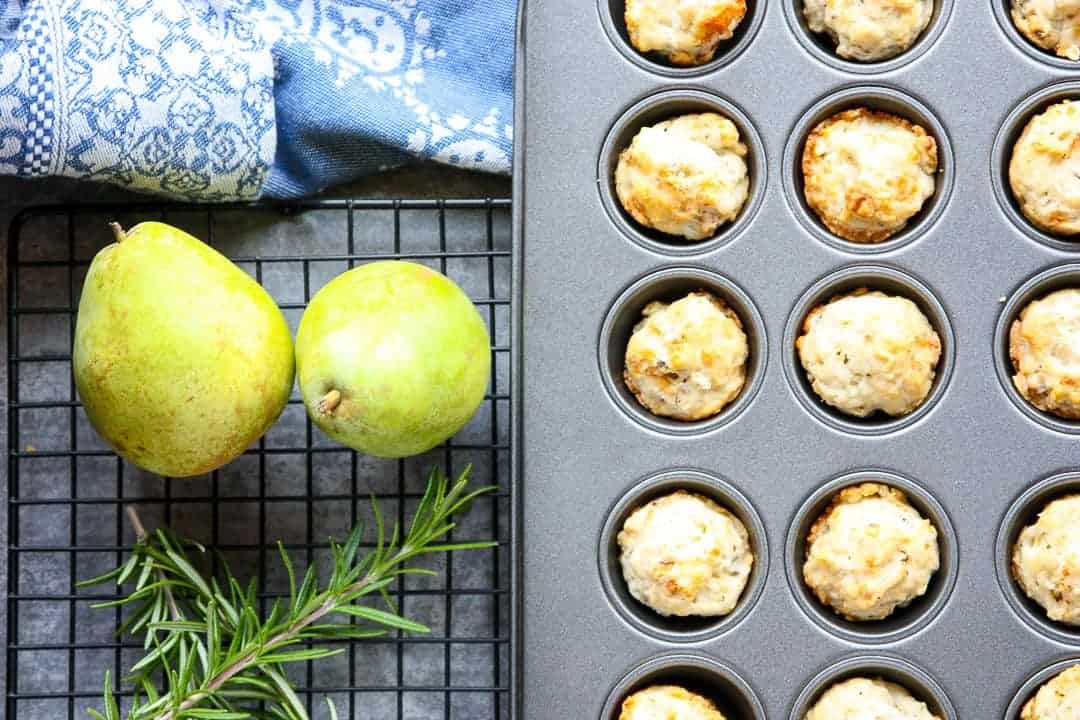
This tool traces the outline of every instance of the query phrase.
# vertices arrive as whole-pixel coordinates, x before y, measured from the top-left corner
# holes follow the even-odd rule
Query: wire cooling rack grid
[[[134,539],[122,507],[134,504],[148,527],[162,523],[221,550],[238,576],[258,576],[264,605],[288,589],[273,543],[283,540],[298,563],[314,561],[328,567],[327,536],[344,537],[354,518],[370,518],[369,494],[377,498],[386,515],[405,521],[420,496],[428,469],[437,462],[454,475],[471,463],[474,484],[498,484],[498,493],[479,500],[455,531],[455,539],[498,539],[500,547],[433,561],[438,577],[406,578],[392,592],[407,615],[432,627],[431,636],[392,636],[349,644],[345,654],[292,670],[313,717],[326,717],[324,695],[333,698],[342,718],[509,718],[512,704],[511,549],[511,228],[508,200],[447,201],[328,201],[275,206],[93,206],[32,208],[15,219],[9,237],[9,413],[6,686],[6,717],[26,720],[86,717],[86,707],[98,707],[105,670],[121,676],[139,655],[128,639],[120,642],[112,635],[122,613],[89,608],[93,602],[108,598],[101,588],[78,590],[74,584],[117,565]],[[111,239],[105,223],[115,219],[127,227],[150,218],[171,223],[212,244],[257,278],[280,304],[294,332],[305,303],[326,281],[355,265],[375,259],[404,258],[435,267],[457,281],[476,302],[492,333],[493,383],[477,417],[447,445],[417,459],[386,461],[359,455],[334,444],[310,424],[296,391],[278,423],[246,455],[206,477],[167,482],[121,461],[95,436],[78,402],[71,373],[70,351],[80,287],[93,254]]]

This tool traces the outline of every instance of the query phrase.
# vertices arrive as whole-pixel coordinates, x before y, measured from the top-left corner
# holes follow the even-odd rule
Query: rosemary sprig
[[[292,561],[280,542],[277,547],[289,581],[288,602],[275,601],[266,616],[260,616],[255,579],[244,588],[225,565],[222,581],[202,576],[188,558],[188,550],[206,552],[202,546],[179,538],[167,528],[147,534],[133,510],[128,511],[139,540],[125,563],[107,574],[79,583],[79,588],[114,581],[118,587],[133,582],[133,589],[125,596],[93,607],[129,606],[134,609],[116,632],[143,637],[144,656],[134,664],[126,681],[133,685],[133,696],[127,720],[239,720],[243,719],[308,720],[308,713],[284,671],[285,663],[317,660],[344,652],[344,648],[312,647],[311,641],[343,641],[380,636],[393,629],[422,634],[430,629],[399,614],[386,589],[401,575],[435,573],[409,564],[416,558],[433,553],[493,547],[495,542],[450,543],[441,541],[454,526],[454,515],[463,512],[474,498],[493,489],[489,487],[467,492],[468,467],[452,485],[437,467],[406,531],[396,524],[388,536],[377,502],[373,501],[376,547],[361,555],[362,526],[357,525],[343,544],[329,540],[334,569],[323,587],[315,565],[310,565],[298,584]],[[88,710],[95,720],[120,720],[121,714],[109,672],[104,679],[103,712]],[[387,609],[362,601],[381,595]],[[352,619],[350,623],[328,621],[335,616]],[[330,703],[331,718],[337,715]]]

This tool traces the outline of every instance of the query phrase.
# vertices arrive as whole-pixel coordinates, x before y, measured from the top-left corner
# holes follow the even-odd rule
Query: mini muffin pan
[[[616,720],[624,698],[651,683],[678,683],[712,698],[731,720],[798,720],[833,681],[858,674],[894,679],[943,718],[1017,718],[1023,703],[1061,662],[1080,661],[1080,630],[1051,621],[1014,583],[1008,561],[1016,534],[1050,498],[1080,488],[1080,424],[1035,410],[1012,386],[1007,329],[1026,303],[1057,288],[1080,285],[1080,240],[1043,233],[1023,218],[1009,188],[1007,172],[1012,145],[1030,117],[1056,101],[1080,97],[1080,65],[1048,55],[1018,35],[1008,16],[1008,0],[937,1],[932,22],[914,47],[888,62],[858,64],[834,57],[829,39],[807,33],[799,0],[751,1],[741,28],[710,64],[685,70],[637,53],[626,40],[621,0],[533,0],[520,10],[515,205],[522,299],[519,419],[522,538],[520,717]],[[940,166],[935,193],[901,233],[885,243],[858,246],[830,234],[803,201],[800,154],[812,125],[839,110],[861,106],[893,112],[920,124],[937,140]],[[924,595],[883,622],[850,623],[823,606],[801,581],[806,529],[836,490],[866,479],[897,486],[938,530],[941,566]],[[823,404],[810,387],[793,346],[805,316],[817,303],[861,287],[903,295],[921,307],[943,343],[931,393],[919,410],[904,418],[846,416]],[[627,514],[653,497],[680,488],[706,494],[744,520],[757,555],[753,575],[735,612],[724,618],[664,618],[633,600],[622,578],[615,538]],[[640,128],[682,113],[720,111],[736,124],[748,149],[750,195],[738,218],[706,242],[693,243],[645,229],[623,211],[614,192],[613,173],[620,154]],[[625,342],[649,300],[672,300],[699,288],[718,294],[738,314],[751,345],[746,384],[737,399],[716,417],[689,424],[653,416],[628,392],[622,377]]]

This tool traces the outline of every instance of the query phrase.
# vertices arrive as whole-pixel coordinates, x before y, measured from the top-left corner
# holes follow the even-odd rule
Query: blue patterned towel
[[[99,180],[186,200],[220,201],[266,197],[298,197],[418,157],[483,171],[509,173],[512,141],[512,95],[515,0],[0,0],[0,173],[27,177],[62,176]]]

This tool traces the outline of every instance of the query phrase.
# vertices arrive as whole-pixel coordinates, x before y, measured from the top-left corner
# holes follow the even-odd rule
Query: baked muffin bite
[[[655,415],[686,421],[702,420],[717,414],[738,396],[746,381],[749,350],[747,338],[738,315],[721,299],[705,291],[696,291],[670,304],[658,301],[651,302],[643,309],[643,318],[635,327],[626,348],[624,378],[628,388],[645,408]]]
[[[634,48],[643,53],[655,52],[675,66],[696,66],[712,61],[721,42],[730,39],[745,16],[747,9],[745,0],[625,0],[625,22],[630,41]]]
[[[1024,706],[1021,712],[1021,720],[1071,720],[1076,717],[1080,711],[1080,665],[1072,665],[1042,685],[1035,694]]]
[[[905,51],[913,45],[928,25],[934,9],[933,0],[804,0],[803,12],[808,26],[812,32],[827,34],[836,45],[835,53],[842,58],[866,62],[887,60]]]
[[[1019,393],[1038,409],[1066,419],[1080,419],[1080,289],[1070,288],[1056,291],[1032,302],[1022,309],[1010,329],[1009,350],[1014,369],[1013,383]]]
[[[713,236],[721,225],[735,220],[748,197],[749,183],[746,159],[747,151],[733,122],[719,113],[700,113],[680,116],[640,130],[620,156],[615,172],[615,192],[623,207],[638,223],[661,232],[695,241],[703,240]]]
[[[848,620],[866,621],[883,619],[925,593],[930,581],[940,566],[937,532],[934,525],[909,504],[904,494],[897,489],[880,483],[869,482],[843,488],[812,525],[807,538],[803,579],[820,601]]]
[[[896,115],[861,107],[842,111],[819,123],[807,136],[802,157],[805,201],[831,232],[844,239],[859,243],[882,242],[900,231],[934,193],[938,163],[936,141],[922,127]]]
[[[656,685],[633,693],[623,702],[619,720],[725,720],[725,717],[710,700],[678,686],[666,685]]]
[[[736,516],[710,499],[695,493],[679,490],[652,500],[630,514],[617,536],[623,575],[632,596],[662,616],[690,616],[713,617],[727,615],[734,609],[747,584],[754,561],[747,530]]]
[[[1075,550],[1080,544],[1080,495],[1070,495],[1052,501],[1045,506],[1034,523],[1023,528],[1019,534],[1013,549],[1011,565],[1013,576],[1026,595],[1045,609],[1049,619],[1071,625],[1080,625],[1080,559]]]
[[[1052,106],[1031,118],[1013,147],[1009,168],[1010,186],[1024,216],[1037,227],[1050,233],[1062,235],[1075,235],[1080,232],[1080,135],[1080,103],[1066,100]]]
[[[810,311],[803,325],[803,334],[795,341],[799,358],[814,391],[825,403],[848,415],[865,418],[878,411],[893,417],[907,415],[922,405],[931,390],[941,352],[941,339],[919,307],[908,298],[860,288],[852,293],[837,296]]]
[[[932,714],[926,704],[914,698],[908,690],[901,685],[878,678],[854,677],[834,684],[824,693],[806,714],[804,720],[838,720],[842,718],[853,720],[941,720],[938,716]]]
[[[1072,0],[1012,0],[1011,7],[1012,20],[1017,29],[1029,40],[1038,47],[1054,53],[1058,56],[1072,60],[1080,60],[1080,4]]]

